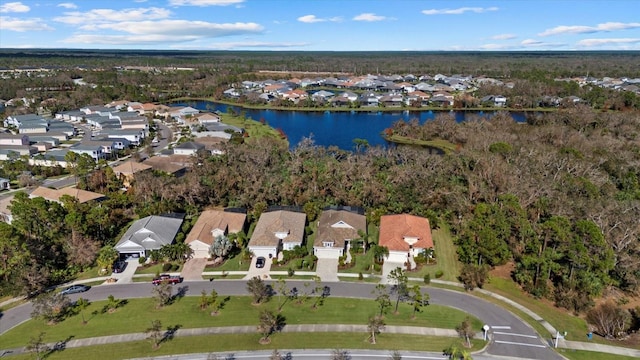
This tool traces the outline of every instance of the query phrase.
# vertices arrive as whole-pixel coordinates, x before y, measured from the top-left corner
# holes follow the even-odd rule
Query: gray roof
[[[136,221],[132,224],[120,240],[115,247],[119,252],[126,252],[130,249],[135,249],[141,247],[147,250],[159,249],[165,245],[171,244],[181,227],[183,220],[182,216],[179,218],[153,215]]]

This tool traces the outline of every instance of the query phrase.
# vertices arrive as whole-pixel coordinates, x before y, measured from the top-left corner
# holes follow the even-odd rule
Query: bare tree
[[[372,344],[376,344],[376,336],[383,330],[385,326],[384,319],[380,316],[372,316],[374,317],[370,317],[368,323],[367,327],[370,334],[370,335],[369,339]]]
[[[331,356],[331,360],[351,360],[351,356],[350,353],[346,350],[338,349],[334,349],[332,352]]]
[[[460,336],[465,339],[466,345],[467,347],[471,347],[471,339],[475,336],[475,332],[472,327],[471,320],[467,317],[462,323],[457,326],[456,325],[456,330],[459,335]]]
[[[260,314],[259,320],[259,324],[257,328],[258,331],[262,336],[260,340],[260,344],[266,344],[270,343],[270,335],[277,330],[284,326],[284,318],[280,315],[278,315],[268,310],[263,310]]]
[[[247,290],[252,294],[253,298],[253,304],[260,304],[268,300],[270,293],[269,289],[262,279],[256,276],[251,279],[247,281]]]
[[[37,336],[31,337],[26,347],[26,351],[31,352],[35,354],[37,360],[44,359],[46,353],[50,350],[44,341],[45,332],[40,332]]]
[[[607,338],[617,338],[626,335],[628,329],[631,323],[632,317],[629,311],[620,307],[611,301],[607,301],[592,309],[588,312],[586,318],[589,323],[595,327],[595,331],[600,335]]]
[[[156,300],[156,308],[160,308],[170,304],[173,296],[172,291],[173,293],[173,288],[171,284],[167,282],[161,282],[152,289],[153,298]]]
[[[160,320],[152,320],[150,327],[145,330],[145,332],[148,336],[148,337],[152,342],[152,348],[157,349],[162,341],[163,337],[162,324]]]

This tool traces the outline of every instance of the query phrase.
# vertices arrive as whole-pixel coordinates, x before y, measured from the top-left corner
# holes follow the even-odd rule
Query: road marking
[[[502,329],[509,330],[512,328],[509,326],[491,326],[492,329]]]
[[[493,342],[497,343],[513,345],[526,346],[544,348],[548,347],[544,345],[534,344],[521,343],[506,341],[500,341],[496,340]]]
[[[538,338],[538,336],[531,335],[517,334],[513,333],[499,332],[493,332],[493,334],[498,334],[502,335],[515,336],[531,338]]]

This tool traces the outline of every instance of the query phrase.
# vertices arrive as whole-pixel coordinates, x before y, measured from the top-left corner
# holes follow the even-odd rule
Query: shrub
[[[139,264],[144,264],[146,261],[147,260],[146,257],[140,257],[138,260]]]
[[[381,270],[381,265],[377,263],[374,263],[373,266],[374,271],[376,272],[380,272]]]
[[[295,270],[291,268],[288,268],[287,273],[289,277],[290,277],[294,276],[295,272]]]
[[[441,278],[444,274],[442,270],[438,270],[437,272],[436,270],[435,277],[437,278]]]
[[[426,274],[424,277],[424,279],[423,279],[425,284],[430,284],[431,279],[430,274]]]
[[[165,272],[170,271],[172,268],[174,266],[170,263],[164,263],[162,267],[162,271]]]
[[[361,271],[360,273],[359,271],[358,276],[358,280],[363,280],[364,278],[364,277]]]

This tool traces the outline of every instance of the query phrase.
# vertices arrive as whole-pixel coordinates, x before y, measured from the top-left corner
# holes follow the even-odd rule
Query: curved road
[[[431,303],[454,307],[473,315],[491,327],[490,334],[491,341],[486,350],[486,354],[510,357],[547,360],[562,359],[528,324],[508,311],[494,304],[467,294],[444,289],[428,287],[423,289],[429,293]],[[106,299],[110,295],[120,298],[138,298],[151,296],[153,285],[149,283],[132,283],[119,285],[115,284],[92,287],[87,293],[71,295],[72,300],[81,296],[93,301]],[[213,282],[205,281],[183,282],[175,288],[185,287],[187,295],[196,296],[200,294],[202,290],[209,292],[213,287],[220,295],[247,295],[246,282],[241,280],[217,280]],[[376,284],[362,283],[337,282],[323,284],[330,288],[330,296],[361,298],[374,298],[372,292]],[[32,305],[28,303],[8,310],[0,316],[0,334],[29,319]],[[304,281],[287,280],[288,288],[303,286]]]

